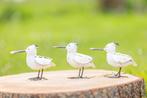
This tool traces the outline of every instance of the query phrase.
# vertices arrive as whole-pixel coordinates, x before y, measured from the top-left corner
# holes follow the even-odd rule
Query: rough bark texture
[[[145,90],[144,81],[142,78],[136,77],[128,74],[124,74],[122,75],[126,77],[122,77],[117,79],[105,77],[105,75],[110,74],[112,74],[112,71],[98,70],[85,70],[84,76],[88,76],[86,78],[82,79],[70,78],[76,76],[78,73],[78,71],[71,70],[69,71],[63,71],[47,72],[43,75],[49,80],[45,80],[33,81],[28,79],[38,74],[36,73],[27,73],[23,74],[15,75],[0,77],[0,98],[142,98],[145,94]]]

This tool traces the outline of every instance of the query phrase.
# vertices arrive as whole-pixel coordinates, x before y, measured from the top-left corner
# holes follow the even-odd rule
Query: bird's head
[[[108,53],[112,53],[116,52],[116,47],[120,45],[119,44],[114,42],[110,42],[112,43],[108,43],[104,48],[90,48],[91,50],[95,50],[106,51]]]
[[[66,46],[66,50],[69,52],[77,52],[77,43],[70,43]]]
[[[112,43],[109,43],[105,46],[104,51],[109,52],[116,52],[116,47],[120,45],[119,44],[114,42],[110,42]]]
[[[77,52],[77,43],[70,43],[65,46],[53,46],[56,48],[65,48],[69,54],[69,52]]]
[[[38,46],[34,44],[29,46],[25,49],[23,50],[17,50],[9,52],[12,54],[23,53],[25,52],[29,55],[36,55],[37,54],[37,50]]]
[[[38,46],[34,44],[29,46],[25,49],[25,52],[29,55],[36,55],[37,54],[37,50]]]

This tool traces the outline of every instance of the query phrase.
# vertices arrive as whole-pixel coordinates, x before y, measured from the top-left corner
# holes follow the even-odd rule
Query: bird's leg
[[[39,79],[40,74],[40,70],[39,69],[37,78]]]
[[[118,77],[121,77],[121,69],[123,68],[120,67],[118,75]]]
[[[41,71],[41,75],[40,79],[42,79],[43,75],[43,68]]]
[[[83,78],[84,67],[82,67],[82,72],[80,78]]]
[[[114,76],[117,76],[119,78],[121,75],[121,70],[122,68],[120,66],[118,73]]]
[[[38,74],[37,77],[29,78],[31,80],[35,81],[40,80],[40,70],[38,70]]]
[[[78,76],[80,79],[81,69],[80,67]]]

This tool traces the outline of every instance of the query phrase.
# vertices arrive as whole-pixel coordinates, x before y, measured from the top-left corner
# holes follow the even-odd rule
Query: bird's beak
[[[66,48],[66,46],[52,46],[55,48]]]
[[[10,54],[14,54],[26,52],[25,50],[13,50],[15,51],[11,51]]]
[[[104,48],[90,48],[90,50],[93,50],[104,51]]]

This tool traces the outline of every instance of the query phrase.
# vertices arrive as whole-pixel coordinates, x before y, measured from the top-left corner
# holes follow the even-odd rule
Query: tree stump
[[[121,74],[124,76],[120,78],[108,78],[106,75],[114,73],[112,71],[100,70],[85,70],[84,74],[85,78],[81,79],[75,78],[71,78],[78,75],[78,70],[70,70],[66,71],[60,71],[46,72],[44,73],[44,77],[48,79],[46,80],[42,80],[34,81],[29,79],[38,75],[36,74],[38,73],[26,73],[15,75],[6,76],[0,77],[0,98],[142,98],[145,94],[145,89],[144,82],[143,78],[141,78],[127,74]]]

